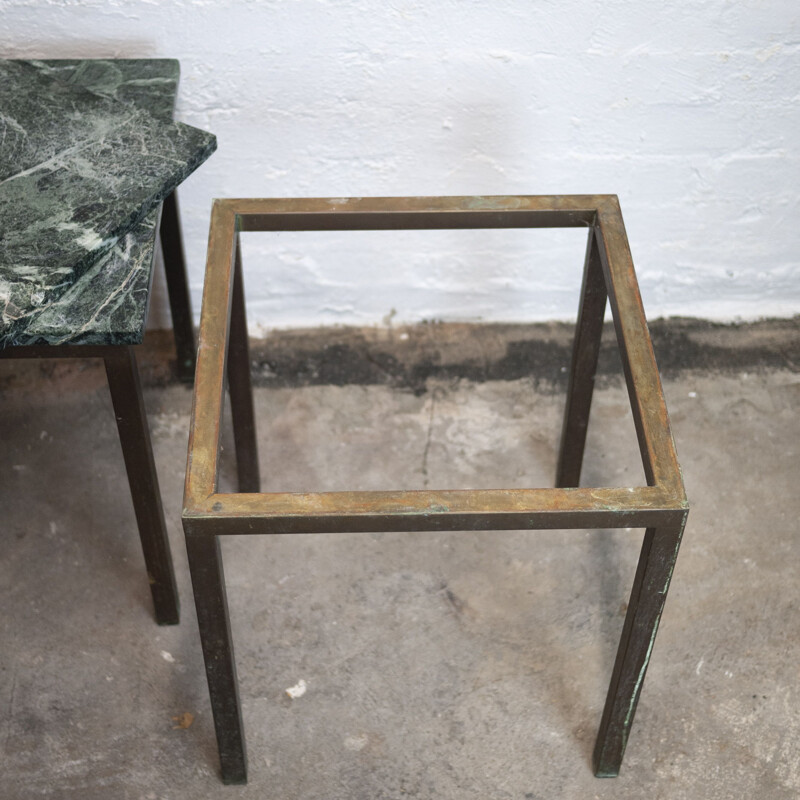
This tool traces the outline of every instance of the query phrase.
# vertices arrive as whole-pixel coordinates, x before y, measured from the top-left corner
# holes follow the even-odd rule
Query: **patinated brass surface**
[[[408,531],[642,527],[647,529],[595,750],[595,774],[610,777],[618,773],[687,516],[688,507],[660,381],[618,201],[615,195],[545,196],[319,199],[216,199],[212,213],[187,469],[183,519],[225,782],[246,781],[244,739],[218,540],[219,535],[279,533],[329,533],[345,531]],[[258,493],[258,469],[249,375],[239,235],[242,231],[386,230],[527,227],[585,227],[588,232],[584,278],[555,487],[503,490]],[[622,488],[578,488],[606,297],[612,309],[647,485]],[[220,429],[227,370],[230,386],[240,484],[240,493],[218,493]]]

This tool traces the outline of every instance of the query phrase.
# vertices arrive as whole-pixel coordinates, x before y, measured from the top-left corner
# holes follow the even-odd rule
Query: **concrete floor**
[[[641,539],[641,531],[600,531],[232,537],[223,546],[250,760],[250,785],[225,788],[217,778],[217,755],[180,524],[182,485],[191,397],[188,389],[169,381],[151,379],[146,398],[183,606],[180,626],[155,626],[104,374],[96,362],[0,363],[4,558],[0,564],[1,798],[325,798],[512,798],[519,800],[566,798],[797,798],[800,794],[800,583],[797,579],[800,375],[789,360],[787,368],[675,372],[664,385],[693,510],[620,777],[612,781],[593,778],[590,757]],[[262,473],[266,490],[482,487],[551,485],[563,397],[561,390],[524,379],[474,382],[429,378],[418,393],[384,385],[326,385],[256,389]],[[636,485],[643,480],[626,395],[621,382],[608,379],[596,394],[584,475],[587,485]],[[309,689],[294,701],[284,691],[303,679]]]

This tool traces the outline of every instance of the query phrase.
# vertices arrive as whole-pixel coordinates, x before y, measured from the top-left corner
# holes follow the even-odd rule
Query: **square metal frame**
[[[617,196],[539,196],[321,199],[217,199],[212,209],[185,487],[183,522],[220,757],[223,782],[247,782],[245,741],[218,536],[239,534],[598,528],[646,528],[645,535],[594,752],[594,772],[599,778],[618,775],[679,548],[688,507],[662,389]],[[374,491],[302,493],[260,493],[239,239],[239,232],[554,227],[587,227],[588,239],[555,488],[427,491]],[[622,488],[578,488],[604,315],[607,298],[611,306],[647,485]],[[240,492],[218,492],[220,434],[226,377],[230,393]]]

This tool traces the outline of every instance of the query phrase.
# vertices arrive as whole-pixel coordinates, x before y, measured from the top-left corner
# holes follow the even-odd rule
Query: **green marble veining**
[[[154,119],[151,110],[166,120],[174,103],[177,64],[166,60],[130,62],[103,61],[0,62],[0,326],[0,345],[70,341],[70,331],[80,331],[76,342],[114,344],[140,337],[149,285],[157,210],[151,212],[169,192],[208,157],[217,145],[212,135],[187,126]],[[86,294],[76,290],[83,275]],[[94,269],[103,258],[107,268]],[[122,261],[111,268],[109,259]],[[124,235],[134,228],[131,241]],[[150,252],[139,253],[137,245]],[[145,105],[147,112],[132,104]]]
[[[152,281],[153,259],[159,212],[157,208],[148,213],[143,220],[59,297],[40,308],[32,309],[23,322],[15,325],[13,335],[0,325],[0,345],[85,344],[100,345],[135,344],[142,341],[147,317],[149,291]],[[165,59],[125,60],[56,60],[29,62],[50,76],[120,101],[139,105],[161,120],[169,122],[173,115],[180,70],[178,61]]]
[[[31,316],[29,323],[10,338],[6,345],[55,345],[64,344],[109,345],[136,344],[142,342],[153,272],[154,239],[157,227],[158,212],[151,212],[134,230],[118,241],[109,254],[95,264],[59,297]]]

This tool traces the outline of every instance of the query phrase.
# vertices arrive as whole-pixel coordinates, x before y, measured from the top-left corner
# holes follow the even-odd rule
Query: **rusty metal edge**
[[[450,197],[287,198],[231,199],[226,201],[241,218],[241,231],[434,229],[467,227],[471,228],[522,227],[583,227],[592,225],[599,196],[454,196]]]
[[[355,503],[362,502],[362,510],[354,520],[390,516],[409,522],[409,516],[429,519],[468,521],[477,511],[443,509],[442,498],[468,495],[490,502],[509,497],[509,492],[370,493],[248,494],[243,505],[236,502],[243,496],[215,494],[230,310],[235,240],[248,216],[279,213],[342,215],[405,214],[463,212],[465,221],[486,211],[550,214],[577,211],[588,216],[574,225],[594,224],[621,349],[649,487],[623,489],[603,509],[575,492],[616,492],[608,489],[538,489],[520,490],[530,502],[525,509],[496,509],[522,523],[525,516],[546,514],[667,513],[688,507],[660,382],[617,197],[613,195],[569,196],[397,198],[215,199],[211,221],[184,496],[184,517],[226,514],[259,516],[288,524],[314,513],[321,506],[308,506],[309,501],[322,505],[339,504],[339,516]],[[651,507],[641,492],[659,487],[658,509]],[[422,507],[424,494],[432,496],[426,512]],[[321,525],[314,530],[324,529],[325,514],[317,514]],[[411,500],[416,512],[401,510]],[[648,401],[654,397],[657,408],[653,412]],[[504,227],[496,219],[489,227]],[[374,508],[364,511],[363,501]],[[257,507],[266,502],[272,510]],[[386,204],[397,204],[387,211]]]
[[[610,195],[599,205],[595,229],[627,385],[644,467],[648,484],[660,486],[670,493],[677,501],[685,503],[686,496],[661,382],[618,199],[615,195]]]
[[[220,430],[222,415],[233,276],[233,260],[237,225],[236,216],[226,200],[215,200],[212,208],[198,347],[185,480],[184,503],[186,507],[196,506],[216,489]]]
[[[327,522],[346,517],[361,530],[426,530],[489,527],[481,522],[483,517],[508,522],[504,527],[527,528],[546,522],[545,517],[552,517],[552,527],[571,527],[562,524],[567,517],[603,517],[618,515],[622,521],[598,527],[628,527],[663,524],[670,515],[685,513],[686,506],[658,487],[483,490],[322,492],[318,493],[212,493],[203,502],[185,510],[186,519],[207,517],[239,519],[243,517],[270,520],[275,529],[285,525],[294,528],[299,520],[314,518],[308,532],[333,530]],[[639,521],[634,525],[623,519],[633,514]],[[379,525],[367,529],[362,525]]]

